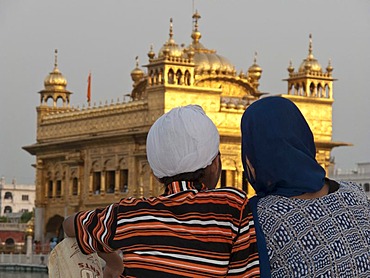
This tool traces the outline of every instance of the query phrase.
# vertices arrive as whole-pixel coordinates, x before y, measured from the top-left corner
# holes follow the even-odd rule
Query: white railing
[[[0,264],[22,264],[43,265],[48,265],[48,261],[49,255],[47,254],[32,254],[28,256],[24,254],[7,254],[1,253],[0,256]]]

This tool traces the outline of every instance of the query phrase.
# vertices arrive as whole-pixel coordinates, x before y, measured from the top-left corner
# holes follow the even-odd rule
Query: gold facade
[[[36,157],[36,205],[35,236],[36,240],[46,240],[53,236],[57,236],[64,217],[80,210],[91,209],[104,206],[127,196],[142,197],[162,194],[162,188],[153,177],[146,158],[146,137],[150,127],[160,116],[174,107],[190,104],[200,104],[218,128],[220,133],[223,170],[219,186],[230,185],[247,190],[247,185],[243,184],[243,169],[240,157],[240,120],[243,113],[250,103],[258,99],[263,95],[258,89],[262,70],[257,64],[255,56],[254,62],[245,73],[237,73],[233,65],[224,57],[204,47],[200,42],[201,34],[198,29],[198,21],[200,17],[197,13],[193,16],[194,22],[192,34],[192,42],[186,47],[178,46],[174,40],[171,19],[169,37],[156,55],[151,47],[148,55],[149,59],[145,73],[136,62],[136,67],[131,73],[133,88],[128,102],[119,99],[115,102],[79,108],[70,108],[70,97],[72,93],[66,90],[67,82],[57,67],[57,55],[54,69],[45,79],[45,89],[40,92],[40,104],[37,108],[37,143],[23,148]],[[332,84],[334,80],[331,75],[332,69],[330,64],[324,74],[312,54],[311,40],[309,55],[297,73],[289,66],[288,93],[282,96],[292,99],[302,111],[314,132],[317,145],[317,159],[327,170],[330,164],[330,153],[332,148],[344,144],[332,142]]]

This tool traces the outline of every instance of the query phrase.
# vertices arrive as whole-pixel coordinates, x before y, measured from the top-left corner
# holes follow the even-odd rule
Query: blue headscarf
[[[281,97],[268,97],[259,100],[250,105],[244,113],[241,121],[242,143],[242,160],[247,179],[256,192],[257,196],[251,199],[251,205],[255,222],[261,267],[261,277],[270,277],[270,270],[262,267],[269,264],[264,235],[258,222],[257,205],[259,198],[269,195],[278,195],[288,197],[297,196],[306,193],[319,191],[323,187],[325,180],[325,170],[315,161],[316,151],[313,135],[306,121],[300,111],[292,101]]]

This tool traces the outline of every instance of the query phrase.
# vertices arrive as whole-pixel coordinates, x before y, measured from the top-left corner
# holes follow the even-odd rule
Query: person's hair
[[[193,172],[182,173],[171,177],[165,177],[159,178],[159,181],[165,185],[166,186],[171,183],[177,181],[188,181],[199,182],[202,177],[204,176],[205,172],[205,168],[201,169],[200,169]]]

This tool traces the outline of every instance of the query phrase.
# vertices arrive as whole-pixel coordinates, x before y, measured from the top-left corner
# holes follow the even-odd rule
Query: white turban
[[[220,140],[218,131],[215,125],[205,113],[203,109],[197,105],[190,105],[182,107],[178,107],[161,116],[153,125],[149,131],[146,144],[148,161],[152,169],[155,176],[159,178],[166,177],[171,177],[183,173],[192,172],[206,167],[210,165],[219,152],[219,144]]]

